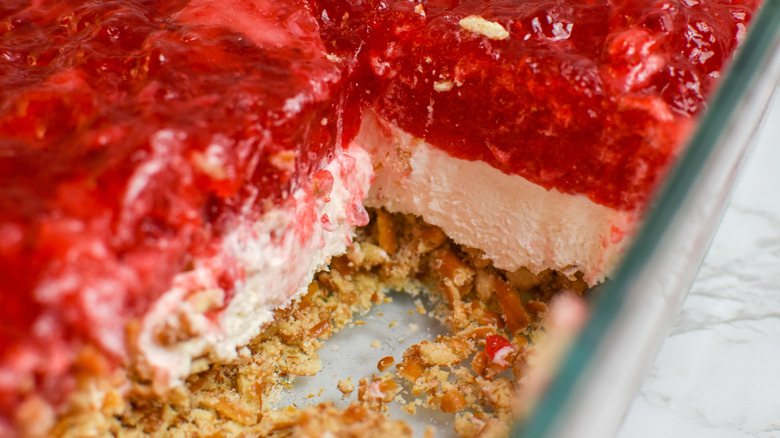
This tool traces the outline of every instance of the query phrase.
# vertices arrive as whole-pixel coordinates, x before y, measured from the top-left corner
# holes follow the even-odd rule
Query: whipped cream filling
[[[438,226],[457,243],[482,250],[497,268],[512,271],[525,267],[535,273],[548,269],[558,270],[570,276],[580,270],[588,284],[593,285],[603,280],[617,263],[634,225],[633,214],[594,203],[584,195],[573,195],[543,188],[518,175],[506,174],[483,162],[458,159],[395,126],[372,111],[366,111],[355,142],[367,149],[375,165],[376,181],[371,189],[366,205],[419,216],[427,222]]]
[[[207,355],[211,361],[226,362],[236,357],[240,347],[247,344],[273,317],[273,311],[305,291],[316,272],[326,267],[332,256],[344,253],[351,242],[355,227],[369,222],[362,203],[373,179],[373,171],[369,156],[364,150],[353,144],[315,176],[312,187],[302,188],[292,194],[284,204],[267,213],[258,221],[237,224],[235,230],[216,244],[215,256],[194,261],[194,269],[180,274],[174,279],[173,287],[159,298],[144,318],[135,344],[138,362],[156,383],[165,386],[177,384],[191,372],[193,359]],[[218,275],[231,269],[243,274],[226,306],[224,292],[218,285]]]

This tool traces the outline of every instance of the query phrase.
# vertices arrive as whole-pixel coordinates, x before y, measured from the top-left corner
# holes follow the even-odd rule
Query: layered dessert
[[[497,267],[512,271],[524,266],[535,272],[550,269],[580,272],[591,285],[603,280],[623,248],[642,210],[690,131],[692,118],[699,113],[743,31],[751,6],[712,3],[687,6],[682,3],[536,2],[520,5],[510,1],[481,2],[431,3],[391,2],[386,9],[365,1],[360,11],[324,8],[324,17],[335,17],[325,24],[343,33],[330,39],[336,47],[350,35],[365,33],[367,42],[362,52],[372,95],[369,110],[365,112],[357,142],[369,150],[377,164],[377,181],[367,204],[418,215],[439,226],[458,242],[484,249]]]
[[[73,368],[80,355],[96,349],[113,366],[129,362],[164,388],[189,373],[191,359],[207,353],[224,360],[236,357],[236,348],[246,344],[271,318],[273,309],[307,286],[315,272],[325,267],[333,254],[344,253],[356,225],[365,225],[369,217],[361,204],[374,175],[368,156],[360,147],[351,147],[344,134],[344,71],[328,58],[310,7],[299,3],[199,2],[70,2],[26,3],[4,11],[2,83],[1,229],[2,311],[3,330],[0,334],[0,404],[5,422],[30,392],[56,404],[74,387]]]
[[[163,399],[215,364],[244,363],[249,352],[270,363],[273,349],[251,348],[271,321],[282,321],[323,289],[348,290],[332,276],[379,274],[368,296],[381,302],[382,279],[397,285],[401,274],[434,278],[408,264],[435,265],[451,311],[492,326],[458,354],[466,356],[491,344],[481,361],[509,365],[521,347],[503,345],[545,313],[544,301],[563,289],[581,291],[607,278],[710,94],[757,6],[753,3],[688,2],[574,3],[351,1],[72,0],[18,2],[0,7],[0,297],[0,435],[45,436],[52,427],[66,435],[72,395],[124,371],[125,382],[98,392],[125,398],[133,380],[149,387],[148,396]],[[315,339],[335,322],[326,318],[306,329]],[[522,296],[518,284],[528,284],[536,295]],[[460,295],[478,298],[466,307]],[[461,333],[471,327],[450,320]],[[109,417],[133,418],[108,410]]]

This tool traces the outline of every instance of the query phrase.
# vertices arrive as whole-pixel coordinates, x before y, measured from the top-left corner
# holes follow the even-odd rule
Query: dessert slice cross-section
[[[547,268],[580,275],[591,285],[603,280],[617,261],[653,194],[693,128],[693,124],[745,30],[756,2],[582,2],[550,1],[518,3],[514,1],[325,2],[323,19],[329,44],[336,50],[354,47],[360,39],[367,109],[357,142],[371,151],[378,177],[367,204],[422,216],[460,243],[483,249],[499,268],[510,270],[526,267],[537,273]]]

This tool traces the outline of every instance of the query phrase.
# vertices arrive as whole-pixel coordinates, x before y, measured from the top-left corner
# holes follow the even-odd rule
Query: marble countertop
[[[630,408],[618,433],[618,438],[680,437],[735,438],[780,436],[780,193],[780,96],[776,97],[759,132],[757,143],[747,159],[733,192],[733,197],[693,286],[658,355]]]

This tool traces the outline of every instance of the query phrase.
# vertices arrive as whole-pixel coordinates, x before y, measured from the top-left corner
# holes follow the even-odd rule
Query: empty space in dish
[[[395,371],[395,365],[400,362],[403,352],[409,347],[425,340],[431,341],[450,332],[433,316],[432,307],[426,298],[427,290],[414,296],[405,292],[395,292],[388,294],[392,302],[375,305],[364,315],[356,315],[354,321],[326,340],[318,353],[322,363],[322,370],[313,376],[297,376],[292,380],[290,389],[283,390],[278,400],[273,403],[274,407],[296,406],[303,407],[329,401],[344,408],[357,399],[359,380]],[[401,409],[402,405],[415,399],[407,386],[387,407],[391,418],[404,420],[415,430],[415,436],[421,436],[429,425],[435,428],[437,437],[455,436],[453,431],[454,415],[418,406],[413,416]],[[355,390],[344,395],[337,387],[339,380],[350,378]],[[378,361],[387,356],[392,356],[396,363],[384,372],[380,372],[377,367]],[[396,382],[401,383],[403,379],[397,378]]]

